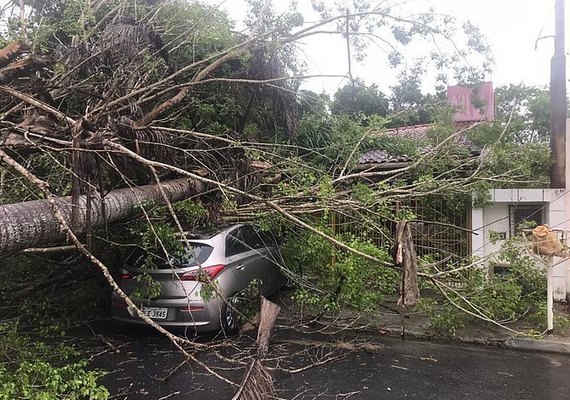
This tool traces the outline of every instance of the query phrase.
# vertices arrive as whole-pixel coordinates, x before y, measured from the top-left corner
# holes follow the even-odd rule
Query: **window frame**
[[[545,209],[547,205],[546,203],[518,203],[514,204],[509,204],[508,208],[509,224],[509,234],[511,238],[518,236],[517,227],[524,221],[533,221],[537,223],[537,225],[542,225],[546,223],[546,214]],[[528,210],[526,218],[517,222],[516,213],[524,210]],[[528,217],[532,217],[532,219],[528,219]]]

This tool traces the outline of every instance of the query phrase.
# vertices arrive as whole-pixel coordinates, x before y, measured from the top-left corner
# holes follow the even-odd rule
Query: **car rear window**
[[[205,262],[213,251],[212,247],[206,244],[190,242],[183,254],[179,255],[169,255],[169,256],[171,262],[169,264],[164,253],[158,255],[154,267],[160,269],[171,268],[171,265],[178,268],[198,265]],[[143,249],[138,247],[127,257],[126,265],[131,268],[141,268],[145,263],[148,253]]]
[[[271,233],[262,231],[258,228],[250,225],[246,225],[238,228],[228,234],[226,241],[226,256],[231,256],[251,250],[275,246],[277,245]]]

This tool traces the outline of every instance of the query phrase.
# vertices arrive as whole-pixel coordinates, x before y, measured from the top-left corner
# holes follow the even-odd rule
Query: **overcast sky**
[[[462,20],[468,19],[478,25],[491,44],[496,62],[493,74],[489,77],[496,86],[508,84],[548,85],[549,80],[550,60],[553,50],[553,40],[549,38],[542,40],[535,46],[538,37],[552,35],[554,30],[554,0],[371,0],[374,4],[380,1],[400,4],[409,15],[432,6],[438,13],[453,15]],[[303,43],[302,52],[308,67],[307,74],[346,75],[348,71],[345,42],[341,39],[327,34],[308,38]],[[386,54],[370,45],[366,59],[362,62],[353,61],[352,70],[353,76],[363,78],[366,83],[377,83],[381,90],[388,92],[390,86],[394,84],[396,72],[388,66]],[[201,0],[227,10],[231,18],[239,23],[246,15],[247,10],[244,0]],[[336,78],[314,78],[304,82],[303,87],[318,92],[325,91],[331,94],[346,83],[346,79]],[[316,19],[315,13],[311,15],[310,0],[297,0],[301,11],[306,16],[307,20]],[[426,48],[417,47],[406,53],[412,58],[422,55]],[[273,0],[275,8],[286,9],[291,0]],[[423,87],[427,91],[434,91],[433,83],[429,82]],[[334,3],[340,0],[321,0],[326,4]],[[570,32],[570,19],[567,18],[567,32]],[[6,4],[8,0],[0,0],[0,4]],[[567,48],[570,48],[570,40],[567,39]],[[566,15],[570,15],[570,4]]]
[[[553,39],[543,39],[534,48],[538,37],[552,35],[554,30],[554,0],[401,0],[410,13],[431,6],[440,13],[453,15],[462,20],[468,19],[478,25],[491,44],[496,62],[493,74],[490,78],[496,86],[512,83],[517,84],[522,82],[531,85],[547,85],[549,81],[550,58],[553,51]],[[321,35],[306,40],[303,49],[308,65],[308,74],[346,74],[348,70],[346,55],[346,48],[342,40],[325,35]],[[377,83],[384,92],[395,82],[395,73],[387,64],[386,55],[370,46],[368,57],[362,62],[353,61],[353,76],[361,77],[368,83]],[[336,78],[317,78],[306,82],[303,87],[319,92],[324,91],[332,93],[347,81]],[[207,0],[227,10],[233,19],[238,20],[244,18],[246,9],[242,0]],[[278,8],[289,2],[285,0],[274,0],[274,5]],[[308,0],[298,0],[301,10],[307,10],[304,5]],[[419,55],[422,49],[415,48],[411,55]],[[570,30],[570,23],[567,22],[567,30]]]

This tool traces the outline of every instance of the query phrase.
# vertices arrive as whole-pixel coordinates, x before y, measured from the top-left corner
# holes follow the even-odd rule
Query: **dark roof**
[[[361,154],[358,160],[358,164],[376,164],[387,163],[408,162],[413,160],[413,156],[407,155],[406,154],[400,155],[390,155],[387,150],[381,149],[376,149],[365,152]],[[427,153],[434,148],[431,146],[427,146],[419,150],[419,154],[423,154]]]
[[[410,157],[406,155],[396,156],[392,156],[385,150],[377,149],[379,150],[374,150],[368,151],[360,155],[358,160],[358,164],[386,163],[391,162],[401,162],[410,161]]]
[[[358,160],[358,164],[381,164],[394,163],[409,162],[413,160],[414,156],[405,154],[401,155],[394,155],[389,153],[389,150],[383,149],[373,149],[365,152],[361,154]],[[421,125],[408,126],[395,128],[384,131],[371,132],[371,136],[376,137],[403,137],[419,141],[427,140],[427,131],[433,126],[430,124],[423,124]],[[465,136],[461,135],[455,138],[456,142],[469,148],[471,156],[476,156],[480,155],[480,149],[473,146]],[[419,154],[426,154],[433,150],[433,146],[428,145],[418,150]],[[466,123],[456,124],[456,130],[465,129],[474,123]]]
[[[383,131],[376,131],[371,133],[371,137],[403,137],[420,141],[427,139],[427,132],[431,126],[430,124],[423,124],[421,125],[407,126],[390,129]],[[401,155],[396,155],[390,154],[388,150],[382,149],[375,149],[362,153],[359,158],[358,164],[377,164],[388,163],[407,162],[411,161],[413,157],[405,154]],[[430,145],[424,149],[419,150],[421,154],[425,153],[432,149]]]
[[[421,124],[419,125],[407,126],[394,128],[383,131],[372,132],[372,136],[379,137],[377,136],[396,137],[405,137],[411,139],[419,140],[423,140],[427,139],[427,131],[431,128],[432,124]]]

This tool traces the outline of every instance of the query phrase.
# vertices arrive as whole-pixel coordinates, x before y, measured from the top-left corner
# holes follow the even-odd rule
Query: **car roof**
[[[251,224],[240,223],[238,224],[225,224],[213,226],[193,231],[185,231],[186,238],[189,240],[195,239],[200,240],[205,240],[210,239],[221,234],[225,234],[232,230],[241,226],[248,226],[246,225],[254,226]]]

